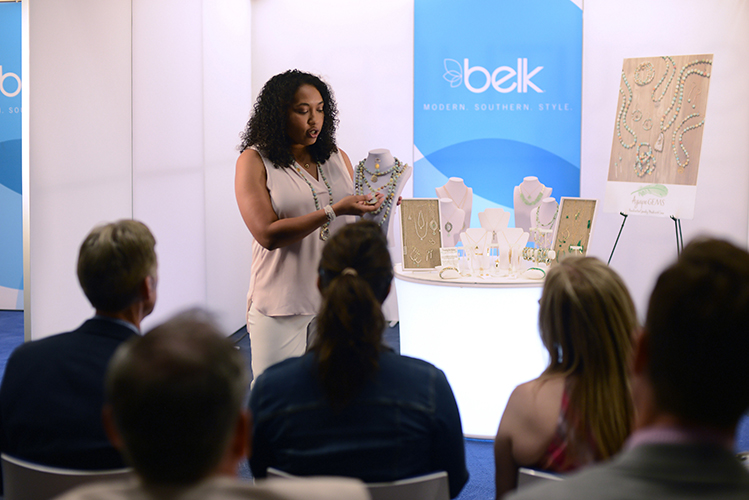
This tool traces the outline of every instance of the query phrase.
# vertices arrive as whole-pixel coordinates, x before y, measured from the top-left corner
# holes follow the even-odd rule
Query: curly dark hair
[[[240,153],[253,146],[277,167],[290,167],[294,163],[290,141],[286,131],[288,110],[299,87],[305,84],[311,85],[317,89],[323,98],[324,108],[324,122],[317,139],[314,144],[307,148],[314,162],[324,162],[337,150],[335,134],[338,123],[336,102],[329,86],[317,76],[294,69],[274,76],[267,81],[260,93],[254,106],[252,115],[241,135],[242,142],[239,147]]]

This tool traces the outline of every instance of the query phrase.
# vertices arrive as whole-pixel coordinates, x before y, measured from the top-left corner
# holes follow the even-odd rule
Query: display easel
[[[672,215],[670,218],[674,221],[676,234],[677,250],[677,256],[680,255],[683,250],[683,237],[680,219]],[[612,258],[627,219],[628,214],[620,211],[620,215],[623,216],[623,221],[609,257],[607,264],[610,264]]]

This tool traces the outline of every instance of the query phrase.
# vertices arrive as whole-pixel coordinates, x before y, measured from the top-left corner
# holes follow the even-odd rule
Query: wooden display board
[[[636,214],[693,218],[694,205],[713,56],[713,54],[630,58],[623,61],[609,167],[604,210]]]
[[[575,253],[569,247],[581,247],[581,254],[586,256],[593,229],[597,204],[597,199],[589,199],[562,197],[560,203],[558,219],[555,230],[553,251],[555,249],[557,262],[568,255]]]
[[[441,242],[439,199],[404,199],[400,205],[403,252],[403,268],[407,270],[424,269],[434,269],[441,264],[440,252]]]

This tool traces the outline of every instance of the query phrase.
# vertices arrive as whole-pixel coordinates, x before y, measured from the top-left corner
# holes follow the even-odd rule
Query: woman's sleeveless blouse
[[[320,231],[317,229],[300,241],[271,251],[263,247],[253,239],[250,287],[248,294],[248,304],[253,303],[259,312],[267,316],[308,315],[317,315],[321,299],[317,284],[317,270],[324,243],[320,238]],[[261,155],[267,175],[267,188],[269,192],[273,209],[279,218],[290,218],[306,215],[316,210],[313,196],[309,186],[294,168],[277,168],[266,158]],[[341,151],[336,151],[321,167],[324,175],[330,184],[334,200],[329,199],[328,190],[321,176],[317,180],[302,169],[302,173],[314,188],[321,208],[354,193],[353,181],[345,165]],[[335,218],[330,227],[330,236],[354,218],[346,216]]]

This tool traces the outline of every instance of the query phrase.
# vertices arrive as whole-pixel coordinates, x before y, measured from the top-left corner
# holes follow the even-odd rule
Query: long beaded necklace
[[[517,187],[519,187],[520,197],[522,201],[525,205],[532,206],[537,204],[541,199],[543,195],[546,187],[542,184],[540,184],[541,187],[539,192],[535,199],[531,201],[530,196],[526,197],[523,192],[522,183]]]
[[[552,226],[556,219],[558,214],[559,208],[559,207],[558,203],[554,214],[549,223],[545,224],[541,223],[539,215],[540,211],[540,206],[539,208],[536,212],[535,217],[537,226],[535,227],[542,228],[549,228]]]
[[[384,171],[380,171],[380,163],[379,159],[376,159],[375,164],[375,172],[372,172],[366,169],[365,166],[366,159],[359,162],[357,167],[357,171],[365,172],[371,175],[371,182],[376,182],[377,178],[388,174],[394,171],[398,172],[402,171],[402,166],[400,162],[397,158],[394,158],[394,165],[389,169]]]
[[[678,135],[678,145],[684,153],[686,159],[684,164],[681,163],[678,154],[676,139],[677,133],[684,125],[690,119],[701,116],[698,113],[692,113],[684,119],[678,127],[674,130],[672,138],[672,147],[675,159],[677,163],[679,173],[683,173],[690,161],[688,152],[683,144],[683,136],[688,132],[704,125],[705,120],[703,119],[698,123],[685,128]]]
[[[687,64],[681,69],[679,79],[673,95],[671,103],[663,115],[660,120],[660,134],[653,148],[656,151],[660,152],[663,150],[664,134],[677,118],[681,110],[686,79],[692,74],[696,74],[710,79],[710,73],[702,70],[694,69],[688,69],[694,66],[700,64],[712,65],[712,61],[705,59],[698,59]],[[666,118],[673,108],[674,113],[664,128],[664,123]]]
[[[374,217],[384,210],[383,218],[379,222],[380,227],[388,219],[394,200],[399,178],[405,170],[407,165],[401,163],[396,157],[394,166],[386,171],[373,174],[364,168],[365,160],[360,161],[356,168],[355,183],[355,193],[358,195],[365,195],[365,185],[370,193],[380,193],[387,192],[381,206],[376,210],[371,213]],[[388,182],[377,188],[372,185],[364,174],[365,172],[373,175],[372,182],[376,182],[377,178],[390,174],[390,178]],[[379,159],[375,164],[377,170],[379,167]]]
[[[666,94],[669,87],[676,73],[676,64],[670,56],[662,56],[662,59],[667,62],[670,62],[673,68],[673,72],[670,77],[668,81],[662,91],[661,95],[656,99],[655,95],[657,90],[666,77],[670,72],[670,68],[666,64],[666,71],[663,75],[659,81],[654,87],[651,96],[651,100],[656,104],[660,102]]]
[[[296,172],[307,184],[311,190],[315,205],[317,211],[321,209],[321,208],[316,191],[308,179],[307,179],[302,171],[302,167],[296,162],[294,166]],[[329,196],[329,204],[333,205],[333,196],[332,189],[322,170],[320,162],[317,162],[317,167],[320,177],[324,182],[327,188]],[[328,220],[320,228],[319,236],[321,240],[326,241],[329,237],[330,233],[329,229],[330,221]]]
[[[637,138],[635,132],[626,124],[626,115],[633,98],[633,92],[624,72],[622,72],[622,78],[628,91],[628,97],[620,87],[619,91],[622,96],[622,105],[619,111],[616,124],[616,130],[618,139],[621,145],[626,149],[630,149],[637,144]],[[622,138],[621,129],[621,124],[624,123],[624,128],[633,136],[633,140],[632,144],[626,144]]]

